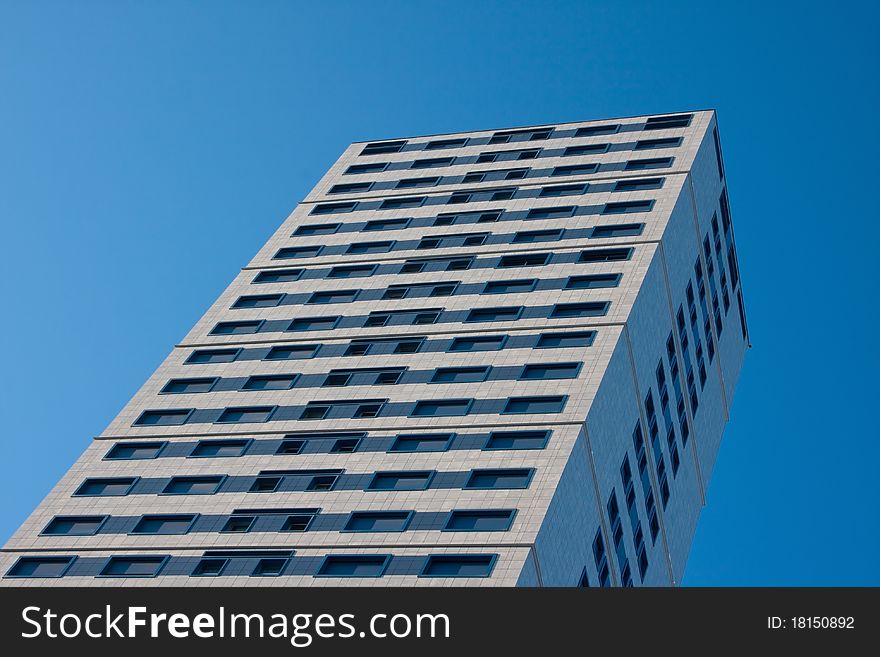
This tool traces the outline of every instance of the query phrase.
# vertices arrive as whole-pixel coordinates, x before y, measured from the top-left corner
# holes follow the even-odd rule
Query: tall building
[[[720,144],[714,111],[450,134],[352,144],[3,548],[0,563],[4,585],[341,585],[596,586],[674,585],[680,582],[748,341]]]

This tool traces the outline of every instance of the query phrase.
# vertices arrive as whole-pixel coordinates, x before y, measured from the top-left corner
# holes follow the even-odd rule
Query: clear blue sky
[[[616,2],[176,2],[4,1],[0,3],[0,282],[2,289],[0,542],[5,541],[89,443],[98,434],[351,140],[706,108],[718,109],[753,347],[747,358],[685,577],[689,585],[880,585],[880,441],[872,382],[877,372],[878,229],[876,155],[878,147],[878,52],[874,3]]]

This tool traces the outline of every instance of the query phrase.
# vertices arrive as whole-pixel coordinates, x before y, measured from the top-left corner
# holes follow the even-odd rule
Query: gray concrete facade
[[[0,551],[1,585],[167,586],[666,586],[680,583],[749,340],[715,112],[692,112],[357,143],[350,146]]]

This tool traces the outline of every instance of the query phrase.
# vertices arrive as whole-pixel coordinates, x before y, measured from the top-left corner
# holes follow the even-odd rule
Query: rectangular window
[[[359,512],[351,512],[343,531],[356,532],[401,532],[406,530],[413,514],[408,511],[397,511]]]
[[[451,352],[462,352],[499,350],[503,348],[507,336],[482,336],[470,338],[454,338],[448,350]]]
[[[671,167],[674,158],[670,157],[664,158],[651,158],[626,161],[625,170],[629,171],[638,170],[645,170]]]
[[[585,163],[583,164],[560,166],[554,168],[551,175],[555,177],[560,176],[585,175],[595,173],[599,167],[598,163]]]
[[[529,431],[498,431],[490,433],[483,450],[511,450],[534,449],[544,449],[549,439],[550,431],[533,430]]]
[[[578,156],[596,154],[601,154],[607,152],[610,146],[608,143],[601,143],[599,144],[590,144],[567,147],[562,154],[564,156]]]
[[[560,185],[542,188],[539,197],[558,197],[574,195],[580,195],[586,192],[586,185],[580,184],[575,185]]]
[[[290,282],[298,280],[301,276],[304,270],[302,269],[277,269],[259,272],[252,281],[255,284]]]
[[[251,443],[251,439],[204,439],[199,441],[189,454],[190,457],[239,457],[243,455]]]
[[[632,256],[633,248],[614,248],[612,249],[591,249],[582,251],[578,260],[579,263],[603,262],[622,261],[627,260]]]
[[[502,256],[497,266],[499,268],[511,268],[535,266],[542,266],[548,263],[551,253],[530,253],[529,254]]]
[[[619,128],[619,124],[605,124],[607,125],[591,126],[587,126],[579,128],[576,131],[574,137],[580,137],[600,135],[611,134],[618,132]]]
[[[642,234],[644,224],[638,223],[624,224],[599,226],[593,227],[590,238],[611,238],[629,236],[637,236]]]
[[[387,167],[389,163],[370,163],[368,164],[361,164],[349,166],[344,173],[344,175],[375,173],[384,171]]]
[[[88,536],[96,534],[106,520],[107,516],[100,515],[98,516],[56,516],[48,523],[41,533],[42,535],[65,536]]]
[[[284,247],[278,250],[272,259],[291,259],[317,257],[323,249],[323,246],[304,246],[302,247]]]
[[[426,199],[426,197],[408,197],[404,198],[390,198],[383,200],[380,209],[396,209],[420,207]]]
[[[335,291],[314,292],[306,302],[308,304],[320,304],[349,303],[355,301],[360,291],[358,290],[333,290]]]
[[[299,417],[300,420],[322,420],[329,412],[331,404],[323,403],[309,402]]]
[[[516,510],[509,510],[456,510],[451,512],[444,527],[444,531],[508,531],[512,523]]]
[[[507,402],[503,412],[505,414],[530,414],[559,413],[563,411],[566,403],[567,396],[558,396],[510,397]]]
[[[275,492],[281,484],[283,477],[277,476],[257,476],[254,480],[248,492],[261,493],[268,493]]]
[[[15,563],[7,572],[5,577],[35,578],[56,578],[63,577],[76,558],[75,556],[53,556],[49,557],[19,557]]]
[[[369,191],[373,183],[369,182],[360,182],[358,183],[345,183],[333,185],[329,190],[327,194],[359,193]]]
[[[165,442],[137,442],[123,442],[115,443],[103,458],[109,460],[131,460],[152,459],[157,457],[167,443]]]
[[[621,278],[621,274],[594,274],[590,275],[571,276],[565,283],[565,289],[587,289],[617,287]]]
[[[286,360],[310,358],[314,357],[321,345],[296,345],[294,346],[282,346],[272,347],[266,354],[263,359],[266,360]]]
[[[319,475],[312,478],[306,489],[309,491],[328,491],[333,489],[338,481],[339,475],[334,474],[332,475]]]
[[[512,140],[520,141],[525,140],[532,141],[548,139],[553,132],[553,128],[551,128],[507,130],[494,133],[488,143],[491,144],[506,143]]]
[[[446,139],[441,139],[430,141],[425,147],[426,150],[433,150],[451,148],[460,148],[465,146],[468,142],[468,138],[448,138]]]
[[[600,214],[616,214],[625,213],[646,212],[651,210],[653,206],[653,200],[641,200],[637,201],[631,201],[607,203]]]
[[[344,278],[367,277],[373,275],[377,267],[375,264],[368,264],[364,265],[342,266],[333,267],[328,274],[326,278]]]
[[[250,531],[256,520],[256,516],[252,515],[234,515],[228,519],[220,531],[223,533],[246,533]]]
[[[434,176],[430,177],[410,178],[399,180],[395,187],[398,189],[405,189],[422,187],[435,186],[440,182],[440,177]]]
[[[639,178],[637,179],[632,179],[622,180],[615,183],[614,192],[634,191],[662,188],[664,178]]]
[[[346,251],[347,254],[357,254],[380,253],[388,252],[393,248],[394,242],[392,241],[376,241],[372,242],[364,242],[354,243],[349,246]]]
[[[331,453],[352,453],[356,452],[361,443],[361,438],[343,438],[335,441],[330,450]]]
[[[174,476],[165,487],[162,494],[185,495],[203,495],[214,494],[218,491],[223,480],[223,476],[219,475],[211,475],[207,476]]]
[[[442,158],[427,158],[413,161],[410,167],[412,169],[423,169],[449,166],[453,164],[455,158],[449,157]]]
[[[396,437],[388,451],[391,452],[439,452],[448,450],[452,441],[454,434],[402,434]]]
[[[217,576],[221,575],[226,566],[229,562],[229,558],[202,558],[191,573],[191,576]]]
[[[396,140],[390,141],[369,143],[364,147],[360,154],[361,155],[372,155],[386,153],[395,153],[400,152],[408,140]]]
[[[538,219],[545,219],[564,218],[571,217],[575,210],[575,206],[560,206],[558,207],[535,208],[528,211],[526,218],[527,220]]]
[[[159,394],[188,394],[210,392],[219,379],[218,377],[206,377],[204,378],[178,379],[170,379],[161,390]]]
[[[336,316],[303,318],[293,320],[287,327],[286,331],[305,331],[332,330],[336,325],[340,318]]]
[[[255,321],[223,322],[217,323],[209,333],[211,335],[231,335],[252,334],[257,333],[263,324],[263,320],[253,320]]]
[[[487,282],[481,294],[497,294],[520,293],[527,293],[533,291],[537,283],[537,279],[516,279],[518,280],[495,281]]]
[[[331,214],[346,213],[354,211],[357,205],[357,202],[342,202],[338,203],[334,203],[320,204],[316,205],[310,213],[312,215],[324,215]]]
[[[451,399],[449,400],[425,400],[416,402],[410,415],[414,417],[462,416],[467,415],[473,402],[473,399]]]
[[[432,383],[461,383],[480,382],[485,381],[490,368],[487,366],[479,366],[477,367],[463,367],[437,368],[434,373],[430,381]]]
[[[581,367],[582,363],[553,363],[549,364],[531,364],[524,367],[519,377],[520,380],[541,380],[568,379],[577,378]]]
[[[597,317],[606,315],[609,304],[608,302],[583,302],[577,303],[556,304],[553,309],[550,315],[551,318]]]
[[[296,229],[293,234],[295,236],[308,236],[333,234],[337,232],[341,224],[339,223],[324,223],[322,224],[313,224],[301,226]]]
[[[637,142],[634,150],[644,150],[664,148],[673,148],[679,146],[682,140],[681,137],[675,137],[671,138],[645,139]]]
[[[693,114],[681,114],[677,115],[672,115],[656,117],[652,117],[647,120],[644,130],[651,130],[687,127],[690,123]]]
[[[175,426],[184,424],[192,413],[194,409],[166,409],[164,410],[149,410],[142,413],[134,423],[134,426]]]
[[[307,442],[308,441],[301,439],[284,439],[281,443],[276,451],[276,455],[296,455],[301,454]]]
[[[376,472],[368,485],[367,490],[401,491],[416,490],[423,490],[427,488],[434,474],[434,471],[399,471],[395,472]]]
[[[469,313],[465,321],[468,322],[483,322],[506,321],[513,321],[519,318],[523,309],[522,307],[498,307],[494,308],[488,308],[472,309]]]
[[[138,478],[132,477],[118,477],[116,478],[89,478],[84,481],[73,494],[73,496],[123,496],[128,495]]]
[[[131,534],[146,534],[161,535],[184,534],[188,533],[194,522],[196,517],[194,514],[171,514],[167,515],[143,515],[132,530]]]
[[[390,230],[398,230],[405,229],[409,224],[412,218],[399,218],[395,219],[388,219],[367,221],[362,231],[367,232]]]
[[[268,421],[277,407],[271,406],[255,406],[253,407],[229,407],[223,410],[220,416],[215,422],[218,423],[259,423]]]
[[[316,513],[301,513],[287,516],[282,525],[279,531],[286,532],[306,532],[316,516]]]
[[[129,557],[119,556],[110,557],[99,573],[99,577],[155,577],[160,573],[169,557],[161,554],[161,556],[133,556]]]
[[[232,306],[233,309],[264,308],[278,306],[285,296],[284,294],[267,294],[265,295],[249,295],[239,297]]]
[[[535,243],[561,240],[563,236],[563,229],[557,229],[553,230],[544,230],[522,231],[517,232],[512,239],[512,243],[516,244],[521,243]]]
[[[265,577],[273,577],[280,576],[289,562],[289,558],[279,557],[270,557],[266,558],[260,558],[250,576]]]
[[[471,489],[523,489],[528,487],[533,473],[532,469],[521,468],[517,469],[478,469],[471,472],[464,488]]]
[[[317,572],[317,576],[328,577],[382,577],[391,559],[391,555],[327,555]]]
[[[581,331],[579,332],[571,332],[545,333],[540,336],[535,348],[560,348],[587,347],[591,346],[595,338],[595,331]]]
[[[497,558],[496,554],[486,555],[445,555],[431,555],[427,560],[419,576],[424,577],[486,577],[490,576]]]
[[[218,349],[198,350],[193,352],[186,360],[186,364],[198,364],[221,363],[231,362],[235,360],[241,350],[240,348],[233,348],[229,349]]]

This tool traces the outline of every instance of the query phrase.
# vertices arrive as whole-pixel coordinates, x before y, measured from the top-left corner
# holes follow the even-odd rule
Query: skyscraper
[[[714,111],[471,132],[352,144],[2,549],[3,585],[345,585],[592,586],[673,585],[680,582],[748,342],[723,163]]]

